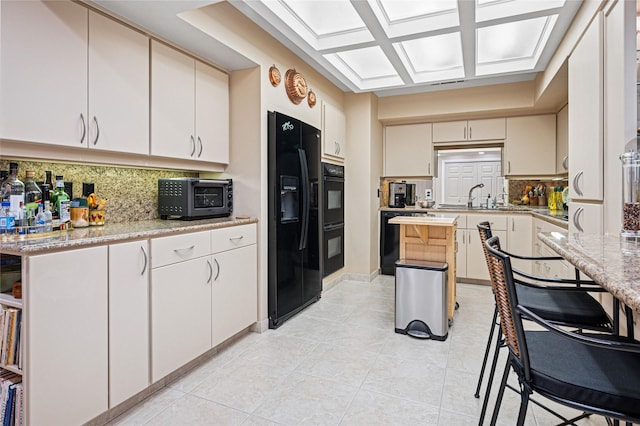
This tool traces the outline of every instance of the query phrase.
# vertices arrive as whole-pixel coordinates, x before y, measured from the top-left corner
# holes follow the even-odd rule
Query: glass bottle
[[[31,170],[27,170],[24,184],[25,188],[25,206],[28,211],[33,210],[37,210],[38,206],[41,202],[42,198],[42,191],[38,186],[35,181],[35,173]]]
[[[44,207],[43,211],[44,215],[44,232],[48,232],[52,231],[52,219],[53,219],[51,210],[50,201],[50,196],[49,187],[46,183],[42,185],[43,195],[43,201]]]
[[[24,183],[17,178],[18,170],[18,164],[13,162],[10,165],[9,175],[3,184],[4,192],[3,201],[8,201],[10,204],[10,210],[15,218],[22,217],[19,204],[24,203],[24,198],[25,188]]]
[[[640,234],[640,201],[638,193],[640,189],[640,158],[637,152],[631,151],[623,154],[619,157],[622,163],[622,200],[623,204],[622,209],[622,229],[621,236],[631,238],[637,238]]]
[[[15,219],[12,215],[10,209],[10,203],[7,201],[3,201],[0,205],[0,234],[13,234],[15,227]]]
[[[61,222],[66,222],[70,220],[70,199],[69,195],[65,192],[63,176],[61,175],[56,175],[56,188],[53,195],[52,200],[56,212]]]
[[[52,180],[52,172],[50,171],[45,171],[45,184],[48,185],[48,189],[50,192],[54,190],[55,187]]]
[[[0,170],[0,201],[4,199],[4,182],[7,178],[9,173],[7,170]]]

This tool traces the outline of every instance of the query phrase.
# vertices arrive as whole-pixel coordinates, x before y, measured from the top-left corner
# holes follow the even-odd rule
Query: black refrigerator
[[[292,316],[320,298],[322,287],[321,249],[319,212],[321,212],[319,187],[321,183],[320,162],[320,130],[298,120],[277,112],[268,112],[268,171],[269,199],[268,248],[268,302],[269,328],[276,328]]]

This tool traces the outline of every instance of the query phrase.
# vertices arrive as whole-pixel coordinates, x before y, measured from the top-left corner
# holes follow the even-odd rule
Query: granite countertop
[[[565,215],[564,211],[550,210],[547,208],[543,208],[520,206],[505,206],[492,209],[473,208],[469,209],[464,206],[460,206],[460,208],[451,207],[441,208],[438,207],[429,209],[417,207],[394,208],[388,207],[382,207],[378,210],[383,211],[414,213],[435,213],[478,214],[528,214],[542,219],[548,222],[566,229],[568,228],[568,219]]]
[[[640,274],[640,245],[624,249],[618,236],[593,235],[576,233],[572,234],[555,232],[538,234],[539,239],[581,271],[587,275],[618,299],[636,312],[640,314],[640,282],[638,278]]]
[[[247,224],[256,223],[258,219],[252,218],[219,218],[188,221],[174,220],[152,220],[110,224],[50,233],[45,237],[23,236],[0,239],[0,253],[17,255],[36,254],[49,251],[118,242],[153,237],[159,237],[182,233],[194,232]]]
[[[398,216],[389,220],[389,223],[393,224],[416,225],[445,226],[451,226],[456,223],[458,216],[457,214],[435,214],[431,213],[418,216]]]

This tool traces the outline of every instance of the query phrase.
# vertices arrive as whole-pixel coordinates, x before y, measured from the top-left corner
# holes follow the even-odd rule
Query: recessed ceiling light
[[[483,155],[486,153],[483,151],[479,151],[478,153],[479,155]]]

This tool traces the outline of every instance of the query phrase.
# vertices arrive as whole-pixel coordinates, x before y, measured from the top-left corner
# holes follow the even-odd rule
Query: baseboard
[[[268,318],[263,320],[258,321],[255,323],[250,327],[250,331],[258,333],[262,333],[268,330],[269,322]]]

